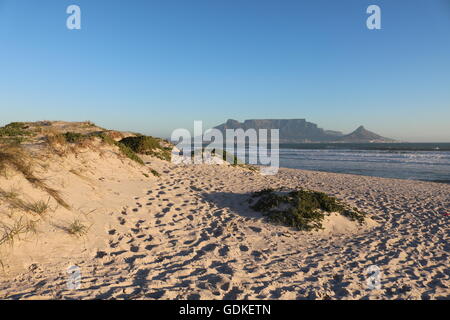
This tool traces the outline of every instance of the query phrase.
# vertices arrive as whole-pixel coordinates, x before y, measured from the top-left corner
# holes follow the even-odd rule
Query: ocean
[[[301,144],[280,144],[280,167],[339,173],[343,173],[390,178],[428,181],[446,183],[450,183],[450,143],[305,143]],[[241,160],[245,159],[245,154],[236,154]]]
[[[345,143],[339,144],[326,143],[322,144],[280,144],[280,167],[340,173],[345,173],[390,178],[395,178],[450,183],[450,143],[369,143],[357,144]]]

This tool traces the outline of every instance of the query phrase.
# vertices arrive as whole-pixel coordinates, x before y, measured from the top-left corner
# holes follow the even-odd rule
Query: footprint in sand
[[[246,252],[249,251],[249,247],[244,245],[242,245],[239,247],[242,252]]]
[[[218,250],[220,256],[225,257],[229,254],[228,253],[230,250],[228,245],[226,245],[220,249],[219,248],[219,252]]]
[[[110,240],[109,244],[110,248],[114,249],[115,248],[119,245],[119,242],[115,242],[111,240]]]
[[[101,259],[106,256],[109,255],[104,251],[97,251],[95,258],[96,259]]]

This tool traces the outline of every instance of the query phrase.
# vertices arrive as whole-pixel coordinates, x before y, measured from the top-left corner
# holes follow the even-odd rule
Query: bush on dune
[[[32,135],[32,132],[25,130],[28,128],[27,125],[21,122],[14,122],[0,128],[0,135],[1,137],[10,136],[8,137],[17,136],[27,136]]]
[[[171,159],[171,155],[170,148],[161,145],[161,140],[150,136],[139,135],[134,137],[128,137],[120,140],[120,144],[121,143],[129,148],[136,153],[141,154],[153,156],[163,160],[169,161]]]
[[[259,198],[255,204],[251,206],[253,210],[262,212],[269,221],[293,227],[299,230],[308,231],[322,229],[322,223],[326,214],[337,212],[353,221],[359,222],[360,224],[364,222],[365,213],[360,212],[355,208],[351,208],[334,197],[329,196],[324,193],[306,190],[297,190],[286,193],[276,192],[272,189],[263,189],[265,190],[253,193],[252,198]]]
[[[21,122],[14,122],[0,128],[0,143],[7,144],[19,144],[25,141],[29,137],[33,135],[33,132],[29,131],[27,125]]]

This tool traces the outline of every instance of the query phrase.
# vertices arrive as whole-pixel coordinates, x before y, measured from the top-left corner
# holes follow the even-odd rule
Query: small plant
[[[68,226],[67,231],[69,234],[77,236],[81,236],[87,234],[89,228],[84,225],[80,220],[76,219]]]
[[[34,202],[26,204],[26,208],[30,211],[40,215],[44,214],[49,208],[49,203],[50,199],[49,198],[47,202],[41,200]]]
[[[55,134],[48,134],[46,137],[46,141],[49,147],[51,147],[55,152],[59,146],[64,146],[66,143],[67,142],[65,136],[62,134],[57,133]]]
[[[1,189],[0,190],[0,199],[1,199],[8,204],[12,208],[16,208],[21,209],[26,211],[26,206],[24,202],[20,199],[19,200],[19,195],[18,193],[14,191],[10,191],[8,192]]]
[[[19,195],[18,191],[14,190],[8,191],[4,191],[0,189],[0,197],[5,199],[8,200],[16,199]]]
[[[32,232],[33,233],[37,232],[36,231],[35,221],[24,221],[22,217],[13,223],[13,225],[8,225],[4,224],[0,225],[3,230],[3,234],[0,237],[0,246],[7,243],[13,246],[14,241],[18,238],[20,238],[20,235]]]
[[[37,213],[35,214],[41,215],[47,211],[50,207],[49,205],[50,197],[47,202],[40,200],[33,202],[26,202],[19,198],[19,194],[13,190],[8,192],[0,189],[0,199],[8,203],[11,208],[18,209],[28,212]]]
[[[78,143],[82,141],[83,140],[87,139],[87,136],[84,135],[80,133],[71,132],[67,132],[63,134],[64,137],[66,142],[73,143]]]
[[[362,224],[364,221],[365,214],[354,209],[351,209],[346,205],[340,202],[335,198],[320,192],[305,190],[298,190],[287,193],[276,192],[272,189],[265,189],[260,191],[253,193],[252,198],[260,198],[251,208],[264,214],[269,221],[297,228],[299,230],[309,231],[322,229],[322,223],[326,213],[338,212],[352,220]]]
[[[162,175],[157,171],[153,169],[150,169],[150,171],[154,176],[159,177]]]

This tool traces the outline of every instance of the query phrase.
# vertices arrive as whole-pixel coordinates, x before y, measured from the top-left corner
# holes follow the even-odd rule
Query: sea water
[[[306,143],[304,144],[280,144],[280,167],[340,173],[344,173],[379,177],[429,181],[446,183],[450,183],[450,143],[368,143],[362,144],[340,143],[322,143],[314,144]],[[244,154],[237,154],[242,158]]]

